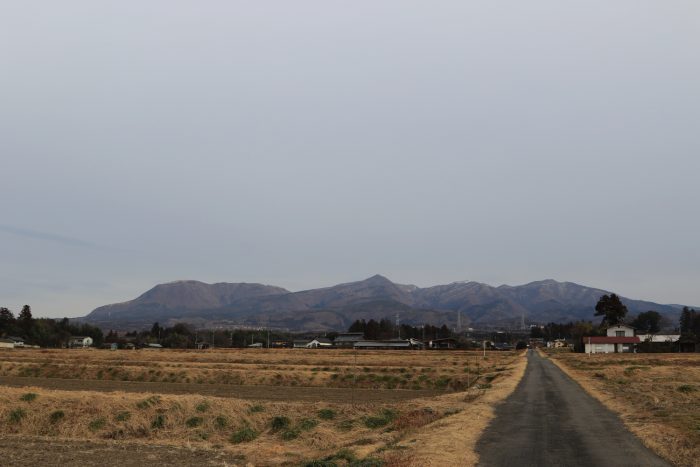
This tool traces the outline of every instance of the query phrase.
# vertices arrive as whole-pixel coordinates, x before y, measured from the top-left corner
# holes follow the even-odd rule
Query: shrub
[[[369,417],[365,417],[364,422],[366,427],[374,429],[388,425],[396,417],[396,413],[390,409],[386,409],[382,411],[381,416]]]
[[[164,427],[165,423],[165,416],[161,414],[158,414],[153,420],[151,424],[151,428],[154,429],[159,429]]]
[[[129,420],[131,416],[130,412],[126,411],[122,411],[117,414],[115,418],[116,420],[121,422]]]
[[[249,413],[257,413],[264,412],[265,409],[264,406],[258,404],[252,406],[248,409]]]
[[[27,394],[23,394],[20,398],[21,400],[26,402],[30,402],[36,399],[39,396],[35,393],[25,393]]]
[[[257,438],[258,434],[256,431],[249,427],[245,427],[233,433],[230,438],[230,441],[235,444],[252,441]]]
[[[158,396],[152,396],[136,404],[137,408],[141,409],[145,409],[155,405],[160,402],[160,397]]]
[[[222,416],[218,416],[214,419],[214,423],[217,428],[222,429],[227,427],[228,425],[228,421],[226,417]]]
[[[684,393],[689,393],[693,392],[697,390],[694,386],[685,384],[687,385],[682,385],[677,388],[678,391]]]
[[[318,421],[314,419],[306,418],[307,419],[303,419],[299,422],[298,426],[300,430],[307,431],[311,430],[317,426],[319,422]]]
[[[19,423],[26,416],[26,412],[23,409],[19,408],[18,409],[12,410],[9,414],[9,421],[12,423]]]
[[[277,431],[288,428],[290,425],[290,420],[288,417],[282,416],[277,416],[272,418],[271,422],[272,430],[276,432]]]
[[[92,432],[97,431],[101,429],[105,426],[106,422],[106,420],[104,417],[100,417],[91,421],[88,426],[88,427]]]
[[[58,422],[64,418],[65,416],[64,412],[62,410],[59,410],[52,412],[49,417],[50,423],[54,424]]]
[[[295,439],[299,436],[300,432],[298,429],[288,429],[284,431],[283,431],[281,435],[282,439],[287,441]]]
[[[325,408],[327,409],[322,409],[318,411],[318,417],[324,420],[330,420],[335,418],[335,411],[331,409]]]
[[[206,412],[209,408],[210,406],[208,402],[207,401],[203,401],[196,406],[196,411],[201,412]]]
[[[353,428],[354,422],[351,420],[344,420],[338,424],[338,428],[342,431],[346,431],[344,432],[351,431]]]
[[[185,423],[187,426],[191,428],[199,426],[203,423],[203,418],[201,417],[192,417],[188,419],[187,419]]]

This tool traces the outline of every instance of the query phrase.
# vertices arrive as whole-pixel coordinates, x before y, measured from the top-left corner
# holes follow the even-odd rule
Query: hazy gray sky
[[[159,282],[182,279],[271,283],[295,290],[361,279],[378,272],[396,281],[423,286],[468,279],[497,284],[556,278],[609,289],[634,298],[700,305],[700,8],[696,0],[328,1],[17,1],[0,5],[0,305],[17,309],[29,302],[38,316],[80,316],[103,304],[130,299]]]

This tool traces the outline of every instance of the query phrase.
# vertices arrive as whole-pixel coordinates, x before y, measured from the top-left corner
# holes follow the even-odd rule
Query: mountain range
[[[99,307],[80,320],[108,329],[124,330],[146,328],[156,321],[163,325],[185,322],[201,327],[267,327],[299,331],[343,331],[356,319],[395,319],[398,313],[401,322],[414,325],[427,324],[469,327],[498,326],[516,328],[524,323],[566,322],[579,319],[594,320],[594,307],[601,296],[610,292],[569,282],[546,280],[515,286],[503,285],[496,287],[476,282],[460,282],[423,288],[412,285],[397,284],[378,274],[365,280],[293,293],[281,287],[251,283],[207,283],[191,280],[159,284],[133,300]],[[621,297],[631,315],[654,309],[675,323],[682,305],[666,305]]]

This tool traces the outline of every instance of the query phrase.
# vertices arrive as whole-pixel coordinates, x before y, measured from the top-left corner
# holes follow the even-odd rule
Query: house
[[[401,340],[403,339],[394,339],[390,340],[377,341],[365,340],[355,342],[353,346],[354,349],[376,350],[399,350],[422,349],[424,345],[423,343],[417,340],[413,339]]]
[[[271,348],[290,348],[292,345],[289,341],[283,340],[275,340],[270,343]]]
[[[430,349],[457,349],[457,340],[454,338],[437,338],[439,339],[428,340],[427,347]]]
[[[12,340],[14,344],[14,347],[23,347],[25,346],[24,339],[20,337],[12,336],[8,336],[6,339]]]
[[[345,348],[353,348],[355,343],[364,340],[364,333],[360,332],[352,332],[350,333],[343,333],[338,335],[333,342],[336,347]]]
[[[8,348],[12,349],[15,347],[15,343],[12,339],[6,338],[0,338],[0,349]]]
[[[93,342],[92,338],[88,336],[71,336],[69,340],[69,348],[86,348],[92,346]]]
[[[258,343],[253,343],[247,346],[249,348],[262,348],[263,346],[262,342],[256,342]]]
[[[662,343],[674,343],[678,341],[682,337],[678,334],[642,334],[637,336],[639,337],[641,342]]]
[[[114,343],[104,343],[101,348],[103,349],[110,350],[117,350],[118,348],[118,344],[113,342]]]
[[[614,353],[633,352],[636,344],[640,344],[640,338],[634,335],[634,328],[624,324],[618,324],[607,329],[606,336],[584,336],[583,341],[586,353]]]
[[[300,340],[294,340],[293,343],[293,348],[307,348],[307,343],[308,345],[309,341],[310,340],[304,339]]]
[[[569,347],[569,343],[564,339],[554,339],[556,340],[547,343],[547,347],[550,348],[564,348]]]
[[[306,348],[333,348],[333,343],[329,338],[323,337],[317,337],[312,340],[306,344]]]
[[[161,349],[164,347],[160,344],[156,343],[149,343],[143,348],[152,349]]]

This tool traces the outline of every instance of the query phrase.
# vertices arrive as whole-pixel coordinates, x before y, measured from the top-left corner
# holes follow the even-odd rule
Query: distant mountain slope
[[[376,275],[364,280],[324,288],[293,292],[269,285],[240,283],[226,283],[208,284],[196,281],[181,281],[158,285],[134,300],[97,308],[83,319],[106,328],[123,329],[146,327],[156,321],[164,324],[185,321],[204,326],[220,325],[269,326],[294,330],[344,330],[356,319],[394,318],[398,312],[401,322],[415,324],[425,323],[456,325],[460,313],[463,326],[503,325],[516,327],[523,319],[528,323],[556,322],[583,319],[593,320],[594,307],[601,295],[609,292],[568,282],[545,280],[518,286],[503,285],[496,287],[476,282],[461,282],[424,288],[394,283],[383,276]],[[653,309],[676,320],[680,307],[622,298],[632,315]]]

